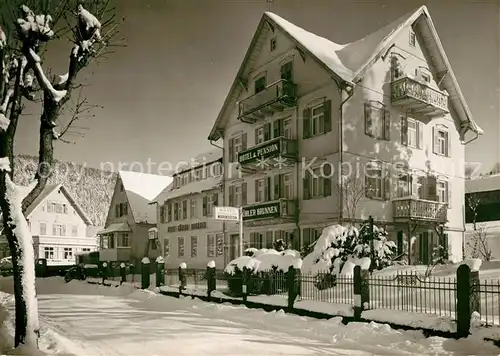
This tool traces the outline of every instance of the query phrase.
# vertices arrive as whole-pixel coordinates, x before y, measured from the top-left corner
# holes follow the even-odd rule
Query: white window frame
[[[58,224],[53,224],[53,235],[56,236],[65,236],[62,234],[63,228],[63,224],[56,223]]]
[[[68,260],[73,258],[73,248],[69,247],[65,247],[63,251],[63,253],[64,259]]]
[[[207,234],[207,257],[215,257],[216,255],[216,243],[217,237],[215,233],[211,234]]]
[[[370,163],[372,164],[367,165],[365,175],[366,173],[366,177],[365,181],[368,180],[369,182],[366,188],[368,194],[371,199],[384,199],[383,190],[384,186],[383,171],[382,166],[375,163]]]
[[[55,255],[54,247],[44,247],[44,255],[45,259],[49,260],[54,259]]]
[[[439,202],[448,204],[448,182],[443,180],[437,180],[436,183],[436,194],[438,198]]]
[[[197,200],[196,198],[192,198],[191,200],[190,198],[190,217],[193,218],[198,217],[197,206]]]
[[[255,193],[255,202],[264,202],[265,200],[266,180],[266,179],[262,178],[264,179],[259,179],[257,185],[257,190]]]
[[[177,240],[178,245],[177,247],[178,257],[185,257],[185,238],[183,237],[178,237],[178,242]],[[182,245],[182,249],[181,248]],[[182,244],[181,243],[182,241]]]
[[[212,216],[213,214],[213,198],[211,194],[210,194],[208,195],[207,196],[206,212],[208,214],[205,216]]]
[[[287,118],[283,120],[283,136],[288,139],[292,139],[292,118]]]
[[[130,240],[128,234],[129,233],[123,233],[122,236],[122,246],[120,247],[129,247],[130,245]]]
[[[448,154],[448,145],[449,135],[447,130],[437,127],[436,128],[437,132],[436,133],[436,139],[439,141],[437,154],[445,156]]]
[[[234,191],[233,200],[234,206],[239,207],[242,205],[242,185],[240,184],[236,185],[234,185]]]
[[[324,103],[323,103],[316,105],[311,108],[311,120],[310,118],[311,125],[310,129],[311,137],[323,134],[325,130],[324,123],[324,117],[325,113],[324,108]],[[315,114],[315,111],[319,111],[317,112]]]
[[[323,197],[324,193],[324,185],[322,177],[321,168],[319,167],[314,169],[313,170],[313,174],[311,175],[310,182],[310,197],[313,198]]]
[[[39,235],[43,236],[47,236],[47,223],[42,221],[39,221]],[[44,227],[44,228],[42,232],[42,224]]]
[[[412,30],[410,30],[409,33],[409,42],[410,46],[415,47],[416,47],[416,35],[414,31]]]
[[[265,142],[264,133],[264,126],[257,128],[256,139],[257,141],[254,143],[257,145],[262,143]]]
[[[293,195],[293,184],[292,173],[288,173],[283,175],[283,191],[284,197],[282,198],[288,199],[292,199]]]
[[[400,198],[410,196],[412,193],[411,175],[408,173],[402,173],[402,174],[398,176],[397,183],[397,197]]]
[[[407,122],[407,146],[415,148],[417,148],[418,134],[417,130],[417,126],[418,124],[416,120],[412,118],[406,118]]]
[[[238,160],[238,154],[241,150],[242,152],[242,135],[241,135],[233,138],[233,156],[236,161]]]

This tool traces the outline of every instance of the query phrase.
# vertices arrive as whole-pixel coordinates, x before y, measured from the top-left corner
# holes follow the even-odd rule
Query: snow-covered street
[[[282,312],[267,312],[228,305],[220,305],[188,299],[176,299],[159,295],[149,291],[141,291],[129,286],[114,288],[99,286],[75,281],[66,284],[56,277],[38,281],[40,319],[42,327],[41,349],[50,354],[69,355],[255,355],[343,355],[347,354],[420,355],[454,355],[479,354],[492,355],[499,354],[498,349],[492,345],[471,339],[458,341],[439,338],[426,338],[417,331],[400,332],[381,324],[350,323],[345,327],[337,317],[326,321],[286,314]],[[11,310],[13,297],[3,293],[1,302]]]

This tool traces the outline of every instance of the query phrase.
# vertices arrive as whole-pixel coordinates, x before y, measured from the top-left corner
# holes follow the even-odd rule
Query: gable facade
[[[397,242],[401,253],[406,252],[411,263],[428,261],[434,245],[444,245],[449,259],[460,259],[464,228],[463,211],[464,177],[463,114],[458,113],[459,92],[453,80],[445,78],[430,43],[436,39],[430,35],[426,10],[419,9],[420,15],[412,22],[398,20],[395,31],[389,31],[374,48],[381,51],[366,65],[353,69],[351,89],[313,56],[278,26],[260,24],[246,57],[237,77],[238,87],[231,92],[209,138],[223,137],[224,151],[224,205],[245,206],[245,246],[270,247],[275,239],[284,238],[296,249],[301,249],[311,244],[324,227],[333,223],[362,222],[372,215],[378,224],[386,227]],[[237,224],[227,223],[228,243],[237,238]],[[419,244],[407,253],[411,236],[417,236]],[[318,40],[291,27],[296,37]],[[356,210],[351,205],[352,195],[360,195]],[[233,195],[235,190],[247,192],[245,198]],[[286,156],[285,166],[276,162]],[[445,86],[453,93],[451,97],[445,92]]]

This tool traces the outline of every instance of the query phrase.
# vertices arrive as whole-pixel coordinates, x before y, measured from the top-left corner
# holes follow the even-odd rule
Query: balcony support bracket
[[[299,54],[303,62],[305,63],[306,59],[306,57],[305,53],[302,49],[297,46],[295,48]]]
[[[446,71],[438,73],[438,75],[439,79],[437,85],[439,89],[441,86],[442,81],[443,81],[448,74],[449,72],[449,70],[446,70]]]
[[[238,82],[241,87],[246,91],[248,91],[248,83],[244,78],[240,77],[238,77]]]

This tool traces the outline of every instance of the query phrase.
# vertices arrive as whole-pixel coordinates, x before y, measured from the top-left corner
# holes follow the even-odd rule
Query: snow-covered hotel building
[[[225,251],[223,223],[213,219],[213,211],[215,206],[222,205],[222,151],[219,147],[197,156],[173,173],[173,182],[150,202],[157,205],[158,235],[163,247],[165,267],[169,269],[176,269],[181,262],[185,262],[189,268],[201,269],[206,267],[207,263],[213,260],[219,268],[223,268]]]
[[[430,260],[432,247],[438,244],[448,247],[449,258],[460,260],[464,229],[464,145],[483,133],[474,121],[426,7],[422,7],[356,42],[340,45],[305,30],[268,11],[263,15],[208,138],[211,142],[224,142],[224,205],[244,207],[244,235],[246,246],[267,247],[277,238],[284,237],[296,250],[313,242],[323,227],[333,223],[362,222],[372,215],[376,224],[386,227],[403,253],[408,241],[416,241],[410,254],[409,263],[425,263]],[[232,256],[237,255],[238,227],[233,223],[226,223],[226,242]]]

